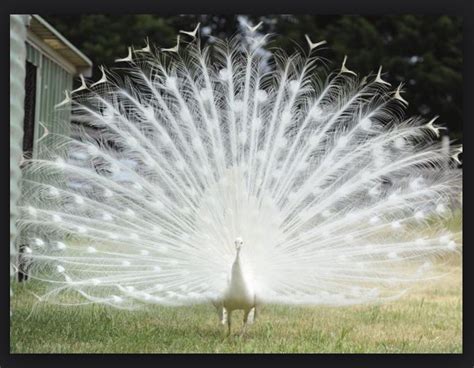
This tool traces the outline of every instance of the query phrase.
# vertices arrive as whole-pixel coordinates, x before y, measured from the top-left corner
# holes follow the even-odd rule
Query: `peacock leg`
[[[230,336],[231,332],[231,315],[232,311],[230,309],[227,314],[227,321],[228,329],[227,336]]]
[[[227,318],[227,311],[225,307],[220,307],[222,308],[221,311],[221,317],[220,324],[224,326],[226,322]]]
[[[248,319],[249,314],[251,310],[252,309],[247,309],[249,310],[244,310],[244,314],[243,325],[241,333],[241,336],[243,336],[246,330]]]

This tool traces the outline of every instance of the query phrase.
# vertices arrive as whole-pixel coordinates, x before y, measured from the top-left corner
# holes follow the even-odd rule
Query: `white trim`
[[[66,46],[71,50],[78,56],[87,64],[88,64],[89,68],[92,67],[92,61],[73,45],[61,34],[52,26],[45,20],[40,16],[36,14],[33,14],[32,17],[37,21],[44,27],[46,28]]]
[[[27,42],[32,46],[36,48],[42,55],[46,56],[52,60],[68,72],[74,75],[78,74],[78,70],[72,63],[68,61],[44,42],[29,29],[27,31]]]

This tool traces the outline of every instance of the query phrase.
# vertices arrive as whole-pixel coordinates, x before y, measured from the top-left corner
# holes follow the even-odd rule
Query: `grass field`
[[[31,282],[13,285],[11,332],[11,353],[143,353],[176,352],[303,352],[328,353],[402,353],[429,352],[462,353],[462,323],[461,274],[460,259],[456,258],[443,265],[443,270],[450,273],[443,278],[419,285],[403,298],[388,304],[376,306],[338,307],[297,307],[263,306],[255,324],[251,325],[245,336],[239,337],[236,315],[235,319],[234,334],[225,339],[225,329],[218,324],[217,314],[212,306],[169,308],[153,306],[142,311],[121,311],[98,305],[79,307],[62,307],[39,303],[31,314],[36,299],[29,291],[41,292],[42,285]]]

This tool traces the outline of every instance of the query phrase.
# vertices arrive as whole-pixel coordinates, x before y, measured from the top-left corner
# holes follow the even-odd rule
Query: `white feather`
[[[57,290],[74,290],[92,302],[124,308],[147,303],[182,305],[213,301],[222,309],[253,308],[259,303],[347,305],[386,300],[399,295],[401,290],[388,282],[395,279],[400,287],[420,279],[421,266],[432,256],[457,249],[459,234],[439,241],[443,229],[427,229],[425,218],[445,215],[461,190],[460,171],[445,170],[451,159],[429,135],[443,128],[415,119],[402,120],[391,103],[404,104],[397,89],[395,96],[381,88],[381,69],[373,82],[357,85],[343,73],[355,74],[342,63],[341,71],[319,88],[317,58],[294,56],[270,73],[264,72],[262,56],[254,52],[241,53],[243,43],[216,43],[211,65],[209,50],[201,50],[198,42],[187,45],[185,58],[174,57],[169,68],[169,55],[151,56],[148,43],[146,53],[135,53],[130,69],[133,76],[124,88],[107,80],[104,68],[102,78],[91,87],[108,81],[106,92],[83,90],[90,98],[75,101],[70,108],[77,121],[87,121],[101,133],[100,143],[84,133],[79,140],[64,138],[51,156],[31,161],[27,168],[34,175],[26,175],[19,226],[31,265],[32,276],[52,281]],[[234,241],[240,236],[246,243],[240,251],[237,271]],[[67,152],[80,153],[88,159],[72,161]],[[178,52],[179,38],[175,47],[161,51]],[[58,273],[42,265],[51,263]],[[103,144],[112,141],[117,150]]]

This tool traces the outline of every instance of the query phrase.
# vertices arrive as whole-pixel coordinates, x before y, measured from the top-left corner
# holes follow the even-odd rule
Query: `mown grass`
[[[125,311],[97,305],[78,307],[64,307],[40,303],[33,309],[36,299],[29,291],[41,291],[43,285],[32,282],[14,285],[10,332],[12,353],[148,353],[171,352],[282,352],[347,353],[462,353],[462,328],[461,275],[460,258],[443,263],[443,270],[450,273],[441,279],[418,285],[401,299],[384,305],[347,307],[300,307],[262,306],[258,320],[248,330],[245,336],[239,336],[240,322],[235,318],[234,334],[226,339],[224,329],[218,323],[217,314],[212,306],[203,306],[172,308],[153,306],[141,311]]]

